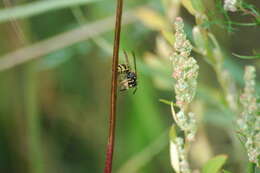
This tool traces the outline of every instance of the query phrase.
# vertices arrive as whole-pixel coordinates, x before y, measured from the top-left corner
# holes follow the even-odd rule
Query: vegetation
[[[117,93],[117,115],[115,149],[113,163],[113,172],[124,173],[146,173],[169,172],[186,173],[190,172],[213,173],[255,173],[260,172],[260,113],[260,102],[259,98],[260,88],[259,78],[260,56],[260,1],[246,0],[156,0],[130,1],[124,0],[119,56],[119,63],[124,63],[123,50],[136,52],[137,58],[138,90],[133,96],[132,90]],[[112,0],[25,0],[19,1],[3,0],[0,4],[1,45],[0,50],[0,137],[0,172],[16,173],[73,172],[79,173],[88,172],[104,172],[108,129],[110,87],[116,2]],[[131,65],[133,60],[129,58]]]

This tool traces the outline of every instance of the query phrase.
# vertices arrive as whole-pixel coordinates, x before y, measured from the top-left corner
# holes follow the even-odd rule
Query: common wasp
[[[136,53],[132,52],[132,56],[134,61],[134,70],[133,72],[129,63],[128,56],[125,50],[124,49],[124,54],[126,62],[125,64],[119,64],[117,68],[117,71],[120,76],[119,83],[120,87],[120,91],[124,91],[130,89],[130,88],[134,88],[133,94],[135,94],[135,93],[137,89],[137,81],[136,64],[136,59],[135,54]]]

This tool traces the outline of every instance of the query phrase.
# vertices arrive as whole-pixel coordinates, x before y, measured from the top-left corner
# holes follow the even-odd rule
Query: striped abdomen
[[[119,74],[124,73],[125,73],[129,71],[129,69],[126,64],[119,64],[117,68],[118,73],[121,73]]]

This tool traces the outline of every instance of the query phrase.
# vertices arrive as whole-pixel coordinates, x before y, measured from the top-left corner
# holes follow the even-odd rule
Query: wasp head
[[[132,79],[136,80],[137,77],[135,73],[133,72],[129,72],[128,71],[127,76],[128,79]]]

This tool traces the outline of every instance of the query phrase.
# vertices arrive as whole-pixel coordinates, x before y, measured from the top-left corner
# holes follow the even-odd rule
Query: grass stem
[[[114,44],[113,54],[112,65],[112,73],[111,88],[110,107],[109,126],[109,131],[107,148],[106,155],[106,159],[104,172],[107,173],[111,173],[112,169],[112,165],[114,149],[115,134],[116,120],[116,109],[117,89],[117,74],[118,58],[120,43],[120,42],[121,23],[123,4],[123,0],[117,0],[116,19],[115,29]]]

